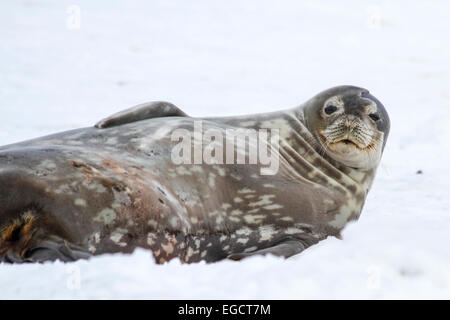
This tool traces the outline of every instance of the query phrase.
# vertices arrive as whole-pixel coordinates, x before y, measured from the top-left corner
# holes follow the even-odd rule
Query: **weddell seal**
[[[137,247],[150,249],[158,264],[176,258],[187,263],[203,261],[212,262],[227,258],[238,260],[252,255],[269,253],[289,258],[328,236],[339,236],[346,223],[359,217],[378,165],[389,133],[390,121],[383,105],[365,89],[352,86],[340,86],[324,91],[298,107],[278,112],[245,116],[200,119],[190,117],[171,103],[157,102],[140,105],[109,117],[95,126],[56,134],[0,148],[0,259],[4,262],[39,262],[49,260],[71,261],[105,253],[123,252],[130,253]],[[228,135],[230,129],[241,129],[233,131],[235,136]],[[233,145],[234,138],[244,143]]]

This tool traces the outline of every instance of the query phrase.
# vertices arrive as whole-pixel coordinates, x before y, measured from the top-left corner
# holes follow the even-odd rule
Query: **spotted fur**
[[[227,258],[237,260],[256,254],[273,254],[289,258],[328,236],[338,236],[347,223],[359,217],[378,165],[379,157],[361,158],[343,153],[329,145],[351,138],[361,149],[372,148],[382,152],[389,130],[389,120],[382,105],[364,89],[345,86],[326,90],[297,108],[272,113],[237,117],[203,119],[203,128],[225,132],[226,128],[279,129],[279,146],[269,145],[280,157],[279,171],[273,176],[261,175],[259,164],[209,164],[175,165],[171,160],[171,152],[176,142],[171,140],[171,131],[182,128],[192,133],[195,119],[188,117],[171,104],[143,105],[113,116],[93,127],[65,132],[0,148],[0,258],[7,262],[32,262],[58,259],[70,261],[95,255],[118,252],[130,253],[137,247],[149,249],[159,264],[177,258],[186,263],[202,261],[212,262]],[[336,118],[326,118],[322,109],[331,103],[337,104]],[[381,123],[368,122],[367,113],[379,112]]]

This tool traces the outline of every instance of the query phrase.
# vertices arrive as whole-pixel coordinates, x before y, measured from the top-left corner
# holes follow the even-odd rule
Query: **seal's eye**
[[[331,105],[327,106],[324,110],[324,112],[328,115],[332,114],[333,113],[337,110],[337,107],[333,105]]]
[[[374,121],[378,121],[380,118],[377,114],[373,113],[368,115],[370,116],[369,117]]]

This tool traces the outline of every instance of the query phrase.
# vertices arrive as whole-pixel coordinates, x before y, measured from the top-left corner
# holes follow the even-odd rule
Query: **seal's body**
[[[270,253],[288,258],[332,234],[337,237],[347,222],[358,218],[374,176],[389,130],[389,120],[383,106],[364,89],[346,86],[327,90],[297,108],[268,114],[223,118],[209,118],[202,121],[203,130],[212,129],[224,133],[228,128],[279,129],[277,148],[268,145],[279,157],[279,169],[272,175],[261,175],[261,164],[174,164],[172,153],[178,142],[173,140],[172,133],[179,128],[193,133],[197,119],[189,117],[172,104],[160,103],[139,106],[115,115],[100,122],[94,127],[65,132],[0,148],[0,259],[9,262],[57,260],[69,261],[104,253],[131,252],[137,247],[151,249],[157,262],[161,263],[177,257],[186,262],[206,261],[211,262],[226,258],[239,259],[250,255]]]

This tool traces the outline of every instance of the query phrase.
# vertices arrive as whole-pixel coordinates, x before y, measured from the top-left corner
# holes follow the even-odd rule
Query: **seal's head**
[[[318,141],[323,149],[329,157],[349,167],[361,169],[371,169],[377,166],[380,160],[390,128],[390,121],[387,113],[383,105],[365,89],[352,86],[339,86],[324,91],[317,95],[306,103],[304,110],[305,121],[308,128]]]

